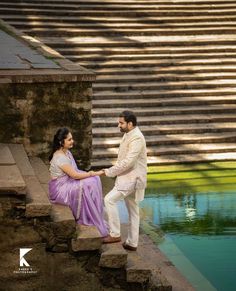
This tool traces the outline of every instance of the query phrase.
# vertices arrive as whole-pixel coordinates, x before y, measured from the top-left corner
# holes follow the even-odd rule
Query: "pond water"
[[[144,213],[146,225],[144,228],[148,231],[159,233],[159,241],[156,240],[160,248],[182,273],[184,274],[197,290],[214,290],[214,286],[218,290],[232,291],[236,289],[235,274],[236,276],[236,191],[220,193],[213,192],[177,195],[169,193],[151,195],[147,195],[141,206]]]
[[[236,282],[235,278],[236,272],[236,174],[234,169],[229,169],[210,173],[206,171],[196,172],[198,177],[194,177],[187,172],[178,173],[170,178],[167,173],[160,178],[161,175],[149,175],[149,184],[146,192],[145,199],[141,204],[142,221],[141,223],[144,230],[156,243],[163,252],[189,281],[197,291],[209,291],[213,290],[226,291],[236,291]]]

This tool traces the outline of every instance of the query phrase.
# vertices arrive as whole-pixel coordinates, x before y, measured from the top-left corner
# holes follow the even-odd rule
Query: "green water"
[[[158,246],[192,284],[196,290],[203,291],[217,290],[222,291],[236,291],[236,285],[236,190],[236,163],[228,162],[224,163],[217,163],[188,166],[178,166],[153,168],[150,173],[145,199],[141,204],[142,212],[142,225],[145,230],[158,245]]]

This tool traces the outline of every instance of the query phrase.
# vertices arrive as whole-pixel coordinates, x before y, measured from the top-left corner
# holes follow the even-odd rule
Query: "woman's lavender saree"
[[[103,216],[103,209],[102,188],[100,179],[98,176],[90,177],[85,179],[79,180],[74,179],[65,174],[61,177],[53,179],[49,182],[49,197],[51,202],[66,205],[70,207],[77,223],[85,225],[95,225],[98,229],[102,236],[108,236],[108,231],[107,226]],[[78,169],[75,161],[71,153],[68,154],[72,162],[72,165],[75,170],[79,172],[84,172]]]

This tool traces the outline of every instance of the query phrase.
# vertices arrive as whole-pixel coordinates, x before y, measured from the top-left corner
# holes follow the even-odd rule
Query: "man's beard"
[[[120,128],[120,132],[123,133],[127,133],[128,131],[129,130],[125,129]]]

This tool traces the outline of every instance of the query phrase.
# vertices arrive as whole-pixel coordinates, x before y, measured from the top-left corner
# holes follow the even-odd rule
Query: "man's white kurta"
[[[147,160],[146,143],[143,135],[139,128],[135,127],[134,129],[124,135],[119,148],[118,157],[116,164],[110,168],[105,170],[106,176],[111,177],[117,177],[116,179],[115,186],[118,191],[131,191],[135,192],[135,200],[140,201],[144,199],[144,194],[146,186],[147,181]]]

